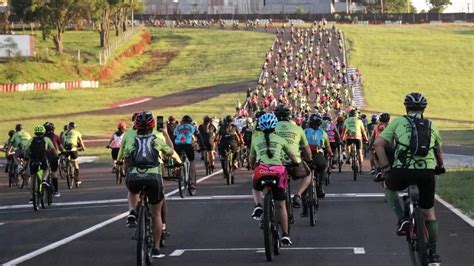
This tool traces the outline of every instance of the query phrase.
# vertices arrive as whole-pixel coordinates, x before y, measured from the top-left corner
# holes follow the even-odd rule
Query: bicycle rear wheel
[[[314,177],[313,177],[309,187],[308,186],[308,191],[307,195],[308,199],[308,207],[310,223],[311,226],[315,226],[317,218],[316,215],[316,203],[317,199],[316,190],[316,183]]]
[[[74,180],[74,176],[73,178],[74,171],[72,166],[71,163],[67,163],[66,176],[67,185],[70,190],[73,188]]]
[[[148,261],[147,238],[145,230],[146,230],[146,226],[145,219],[146,219],[145,214],[146,210],[143,206],[139,208],[138,224],[137,229],[137,242],[136,253],[137,265],[149,265]]]
[[[428,264],[427,253],[427,235],[426,231],[423,217],[421,211],[421,209],[417,208],[414,212],[415,227],[416,237],[416,251],[415,251],[417,259],[418,265],[426,265]]]
[[[41,196],[39,190],[39,186],[40,186],[39,182],[39,178],[37,174],[35,174],[33,178],[32,187],[32,191],[33,209],[38,212],[41,200]]]
[[[185,194],[187,189],[188,182],[187,184],[187,172],[186,174],[187,169],[186,169],[185,165],[183,165],[180,170],[180,175],[178,178],[178,185],[179,193],[181,198],[185,198]]]
[[[273,248],[273,241],[272,226],[273,226],[272,222],[273,218],[272,215],[274,214],[273,209],[272,193],[271,192],[267,192],[264,198],[264,214],[263,221],[264,225],[263,227],[264,237],[265,253],[267,261],[272,261],[274,249]]]

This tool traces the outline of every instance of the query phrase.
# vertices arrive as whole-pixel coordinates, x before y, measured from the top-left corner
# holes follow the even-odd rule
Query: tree
[[[384,0],[383,3],[383,12],[386,13],[411,13],[416,12],[416,10],[412,4],[412,0]]]
[[[431,8],[429,12],[436,13],[440,13],[447,8],[448,5],[451,5],[451,1],[449,0],[427,0],[427,3],[431,5]]]
[[[47,35],[52,39],[56,50],[59,54],[63,54],[63,36],[67,26],[71,24],[79,17],[86,17],[87,11],[91,8],[91,4],[90,0],[33,0],[31,11],[35,12],[35,16],[41,24],[44,31],[47,31]]]
[[[33,4],[33,0],[11,0],[9,4],[13,13],[15,14],[15,16],[21,20],[26,21],[32,21],[35,19],[35,15],[31,8]]]

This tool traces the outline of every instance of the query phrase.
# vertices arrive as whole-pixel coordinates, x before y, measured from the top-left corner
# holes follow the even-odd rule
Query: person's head
[[[132,122],[134,122],[136,118],[139,113],[140,112],[134,112],[132,116]]]
[[[70,130],[72,130],[76,128],[77,126],[77,124],[75,122],[71,121],[70,123],[69,121],[68,128]]]
[[[275,113],[275,115],[279,121],[289,121],[291,118],[291,112],[290,108],[287,105],[281,104],[277,106],[274,113]]]
[[[17,132],[22,130],[23,129],[23,125],[21,124],[17,124],[15,127],[15,129]]]
[[[372,123],[376,123],[379,118],[378,114],[373,114],[371,117],[371,121]]]
[[[270,113],[266,113],[259,118],[258,122],[259,128],[263,131],[266,143],[267,150],[266,151],[268,157],[271,158],[273,157],[273,153],[271,152],[270,145],[270,139],[269,135],[274,131],[277,125],[278,121],[277,117],[274,114]]]
[[[181,120],[181,123],[184,124],[191,124],[193,121],[190,115],[184,115]]]
[[[123,121],[119,122],[119,123],[117,127],[118,130],[122,132],[126,130],[126,126],[127,127],[125,122]]]
[[[48,132],[54,133],[55,127],[54,123],[50,122],[47,122],[43,125],[47,133]]]
[[[203,119],[203,123],[206,124],[208,124],[212,122],[212,119],[208,116],[206,115]]]
[[[256,119],[258,120],[261,116],[265,114],[266,112],[262,110],[258,111],[257,111],[255,115]]]
[[[41,136],[45,134],[46,130],[44,126],[42,125],[36,125],[34,128],[34,134],[37,136]]]
[[[66,124],[63,126],[63,130],[66,131],[68,130],[68,124]]]
[[[141,111],[136,117],[134,123],[134,127],[137,131],[137,133],[142,135],[151,133],[155,127],[155,120],[152,113],[148,111]]]
[[[168,118],[168,122],[171,124],[176,123],[176,118],[173,116],[169,116]]]
[[[357,110],[355,109],[351,109],[349,112],[349,117],[356,117],[357,115]]]
[[[324,113],[322,117],[322,120],[327,121],[331,121],[332,119],[330,115],[328,114],[330,113]]]
[[[427,105],[427,101],[425,97],[420,93],[416,92],[413,92],[405,96],[404,103],[407,113],[410,112],[419,112],[423,113]]]
[[[316,113],[309,115],[308,126],[309,127],[315,129],[319,128],[320,127],[322,123],[322,119],[320,114]]]
[[[224,119],[224,123],[227,125],[228,125],[234,122],[234,120],[232,116],[231,115],[227,115]]]
[[[361,117],[361,119],[366,119],[367,118],[366,114],[362,114]]]
[[[16,131],[14,130],[10,130],[8,133],[9,138],[10,138],[14,135]]]
[[[247,125],[251,125],[253,123],[253,119],[251,117],[247,117],[246,119],[246,123]]]
[[[379,118],[380,122],[384,123],[388,123],[390,120],[390,115],[387,113],[382,113]]]

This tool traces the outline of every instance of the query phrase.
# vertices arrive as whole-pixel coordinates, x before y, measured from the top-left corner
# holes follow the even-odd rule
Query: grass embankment
[[[429,103],[425,116],[435,119],[439,128],[446,130],[444,134],[449,142],[463,144],[467,138],[473,139],[474,119],[473,87],[474,81],[474,76],[472,71],[474,63],[474,25],[451,25],[419,25],[381,26],[339,25],[345,32],[349,61],[349,65],[359,67],[363,75],[364,91],[366,102],[365,110],[375,112],[388,112],[392,114],[403,114],[405,110],[402,104],[404,95],[412,91],[421,91],[427,98]],[[458,132],[452,130],[466,130]]]
[[[437,177],[436,184],[437,189],[437,193],[445,200],[449,202],[458,208],[462,209],[464,213],[474,219],[474,195],[472,192],[474,189],[474,168],[467,168],[465,169],[459,169],[451,170],[445,174]]]
[[[55,114],[65,114],[104,108],[112,102],[140,96],[161,96],[180,91],[206,86],[252,80],[256,80],[261,62],[265,53],[269,49],[274,37],[270,34],[251,32],[177,29],[151,29],[154,40],[145,56],[126,59],[123,64],[133,65],[133,67],[142,67],[145,71],[136,75],[132,75],[125,81],[118,82],[99,89],[88,89],[72,91],[62,91],[32,92],[3,94],[0,100],[0,105],[9,112],[0,113],[0,120],[10,119],[15,121],[33,116]],[[1,127],[0,135],[6,132],[5,128]],[[147,69],[151,64],[156,64],[155,68]]]
[[[41,82],[64,81],[89,80],[94,78],[100,70],[99,59],[99,53],[102,49],[99,45],[99,34],[95,31],[84,30],[82,31],[66,31],[63,40],[64,50],[63,55],[57,55],[54,49],[54,45],[50,39],[42,40],[40,32],[35,31],[35,45],[37,56],[33,58],[25,59],[18,58],[0,64],[0,83],[18,83]],[[131,45],[140,41],[140,34],[135,34],[128,40],[119,46],[114,54],[119,54]],[[111,41],[115,39],[115,35],[111,33]],[[78,51],[80,51],[80,61],[78,61]],[[23,34],[21,31],[16,34]]]

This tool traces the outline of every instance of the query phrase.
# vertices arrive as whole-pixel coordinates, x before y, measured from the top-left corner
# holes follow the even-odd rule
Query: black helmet
[[[308,122],[308,126],[312,128],[316,128],[320,126],[322,123],[322,119],[320,115],[321,114],[315,113],[309,116]]]
[[[349,117],[355,117],[357,113],[357,110],[355,109],[353,109],[349,111]]]
[[[324,113],[322,117],[323,120],[327,121],[331,121],[332,120],[330,115],[328,114],[330,113]]]
[[[212,122],[212,120],[207,114],[205,117],[204,115],[203,121],[204,123],[208,123]]]
[[[21,124],[17,124],[15,128],[16,131],[21,131],[23,129],[23,125]]]
[[[51,122],[47,122],[42,126],[44,126],[47,132],[53,132],[55,129],[55,125]]]
[[[188,124],[192,123],[193,121],[190,115],[184,115],[182,118],[181,122],[183,123],[187,123]]]
[[[77,127],[77,124],[74,122],[69,122],[68,127],[69,129],[73,129]]]
[[[427,104],[427,101],[425,97],[421,94],[417,92],[413,92],[407,95],[406,95],[404,100],[404,104],[407,109],[407,110],[416,111],[422,111],[426,108]]]
[[[367,118],[366,114],[362,114],[361,117],[362,119],[366,119]]]
[[[257,111],[255,115],[256,118],[258,119],[259,118],[266,113],[265,111],[261,110],[259,111]]]
[[[379,118],[380,122],[387,123],[390,121],[390,115],[387,113],[382,113]]]
[[[277,106],[274,112],[275,116],[279,119],[277,120],[290,120],[291,118],[291,111],[290,109],[287,105],[281,104]]]
[[[227,124],[231,124],[234,120],[232,116],[230,115],[229,115],[225,117],[224,122]]]
[[[8,133],[8,134],[10,138],[17,132],[14,130],[10,130]]]

